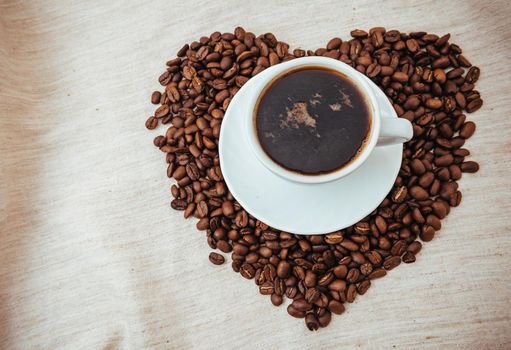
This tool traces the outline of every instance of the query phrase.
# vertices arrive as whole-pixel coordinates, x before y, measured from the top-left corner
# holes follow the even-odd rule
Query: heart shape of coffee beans
[[[464,173],[475,173],[479,167],[476,162],[464,160],[471,153],[463,147],[465,140],[473,135],[476,126],[462,112],[473,112],[481,107],[482,101],[474,86],[479,76],[479,69],[471,65],[458,45],[449,43],[450,35],[440,36],[423,32],[404,33],[379,27],[369,31],[353,30],[349,42],[333,37],[324,48],[305,51],[298,48],[289,53],[289,44],[278,41],[272,33],[257,36],[238,27],[233,34],[216,32],[184,46],[173,60],[167,61],[167,70],[158,78],[165,92],[154,91],[151,98],[152,103],[160,105],[146,123],[147,129],[155,129],[160,122],[169,126],[165,134],[156,137],[153,142],[166,156],[168,177],[178,181],[171,188],[173,210],[183,210],[185,219],[191,216],[198,218],[197,229],[206,231],[209,246],[224,253],[231,253],[233,270],[247,279],[253,279],[263,295],[268,295],[275,306],[281,305],[286,297],[293,300],[286,309],[291,316],[304,319],[310,331],[329,325],[331,314],[343,314],[346,303],[352,303],[358,294],[365,295],[372,282],[400,264],[414,262],[424,242],[432,240],[451,208],[459,205],[462,196],[457,183]],[[353,226],[327,235],[302,236],[276,230],[253,217],[236,202],[223,180],[218,153],[218,144],[222,118],[232,98],[249,79],[270,66],[305,55],[325,56],[345,62],[373,80],[387,95],[399,117],[408,119],[413,124],[414,138],[405,144],[401,168],[392,190],[376,210]],[[208,257],[213,264],[222,264],[225,260],[223,255],[213,252]]]

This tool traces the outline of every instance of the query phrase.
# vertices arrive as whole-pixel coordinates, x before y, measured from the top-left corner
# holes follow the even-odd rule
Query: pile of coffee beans
[[[160,105],[146,123],[147,129],[155,129],[160,123],[168,126],[166,132],[154,139],[154,143],[166,156],[168,177],[178,182],[171,186],[172,209],[184,211],[184,218],[192,216],[198,219],[197,229],[205,231],[209,246],[224,253],[231,253],[232,269],[244,278],[253,280],[263,295],[268,295],[275,306],[281,305],[286,297],[293,301],[286,308],[291,316],[304,319],[309,330],[316,330],[330,323],[332,313],[343,314],[346,305],[367,292],[372,282],[400,264],[414,262],[424,242],[432,240],[441,227],[441,220],[449,214],[451,208],[460,205],[462,196],[457,183],[464,173],[475,173],[479,168],[477,162],[466,160],[470,153],[463,145],[473,135],[477,125],[466,119],[464,111],[472,113],[484,104],[475,86],[481,72],[463,55],[460,47],[449,42],[450,34],[440,36],[423,32],[404,33],[379,27],[366,31],[358,29],[351,32],[351,40],[333,38],[322,48],[307,51],[300,49],[289,50],[289,46],[270,33],[257,36],[238,27],[233,33],[214,32],[182,47],[159,79],[164,91],[155,91],[151,97],[152,104]],[[337,232],[321,235],[302,236],[276,230],[254,218],[239,205],[226,187],[219,164],[218,144],[222,118],[232,98],[249,79],[272,65],[306,55],[330,57],[347,63],[370,78],[385,92],[399,116],[413,122],[414,138],[405,144],[401,168],[392,190],[376,210],[355,225]],[[214,264],[222,264],[226,260],[222,254],[213,251],[208,258]]]

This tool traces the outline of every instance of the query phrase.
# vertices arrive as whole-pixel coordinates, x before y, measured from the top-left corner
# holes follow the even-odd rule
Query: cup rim
[[[365,162],[371,153],[375,146],[380,132],[380,121],[381,115],[378,101],[371,87],[362,75],[362,74],[343,62],[331,58],[321,57],[301,57],[269,68],[260,74],[265,74],[258,83],[258,85],[253,87],[254,91],[250,95],[250,99],[247,105],[249,116],[245,118],[245,127],[246,135],[252,150],[260,162],[271,171],[282,178],[296,182],[311,184],[325,183],[339,179],[353,172]],[[371,113],[371,125],[366,142],[359,154],[345,166],[340,169],[325,174],[309,175],[302,174],[288,170],[281,166],[271,159],[263,149],[258,139],[253,120],[257,102],[261,94],[268,85],[281,76],[291,71],[309,66],[320,67],[334,70],[346,76],[354,82],[360,90],[369,105]],[[269,70],[273,70],[272,75]]]

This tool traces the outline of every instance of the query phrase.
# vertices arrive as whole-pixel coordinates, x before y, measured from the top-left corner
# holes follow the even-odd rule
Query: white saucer
[[[220,136],[219,146],[220,162],[223,176],[229,189],[238,202],[252,215],[263,222],[279,230],[300,234],[322,234],[332,232],[349,226],[357,222],[369,214],[380,204],[391,189],[399,171],[402,157],[402,144],[376,147],[364,164],[352,173],[338,180],[321,184],[304,184],[290,181],[276,175],[261,164],[254,154],[244,136],[243,125],[243,108],[244,96],[254,82],[266,73],[263,71],[244,85],[232,100],[223,119]],[[390,103],[385,103],[383,107],[389,109],[388,114],[397,117]],[[383,92],[374,84],[376,95],[387,100]]]

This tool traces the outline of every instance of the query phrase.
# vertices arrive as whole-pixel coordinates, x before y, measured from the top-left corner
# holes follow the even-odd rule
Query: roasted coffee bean
[[[357,281],[360,276],[360,272],[358,269],[354,268],[353,268],[349,270],[347,275],[346,277],[346,281],[350,283],[353,283]]]
[[[220,265],[224,263],[225,260],[223,256],[217,253],[213,252],[211,252],[209,256],[209,260],[214,264],[216,265]]]
[[[360,283],[359,283],[357,287],[357,291],[360,295],[364,295],[370,287],[371,285],[371,281],[369,280],[365,280]]]
[[[342,279],[346,277],[348,270],[347,266],[345,265],[337,265],[333,270],[334,275],[338,278],[340,278]]]
[[[355,242],[348,240],[343,240],[340,244],[342,247],[350,251],[356,251],[360,248],[359,247]]]
[[[149,117],[146,122],[145,125],[147,129],[151,130],[155,129],[158,125],[158,119],[154,117]]]
[[[321,327],[325,327],[330,323],[331,319],[331,314],[328,310],[324,309],[320,316],[318,318],[319,324]]]
[[[416,259],[414,254],[412,252],[408,251],[403,256],[402,260],[406,263],[411,263],[415,262]]]
[[[284,299],[283,298],[281,295],[278,295],[274,293],[274,294],[271,295],[271,301],[274,306],[280,306],[283,302]]]
[[[414,241],[408,246],[407,250],[415,255],[419,253],[422,247],[422,244],[418,241]]]
[[[380,278],[386,275],[386,271],[384,269],[378,268],[379,269],[375,269],[369,276],[370,279],[375,279]]]
[[[328,304],[328,308],[332,313],[340,315],[340,314],[344,313],[345,309],[344,305],[340,302],[336,300],[330,300]]]
[[[481,107],[483,103],[482,99],[480,99],[479,98],[471,101],[467,104],[466,109],[469,113],[472,113],[476,111]]]
[[[316,316],[312,313],[308,313],[305,318],[305,322],[307,327],[310,331],[316,331],[319,327],[319,322]]]
[[[271,295],[273,292],[274,294],[274,288],[272,283],[270,282],[265,282],[259,286],[260,294],[267,295]]]
[[[478,67],[474,66],[468,70],[468,71],[465,78],[465,82],[470,83],[475,83],[479,78],[480,73],[480,69]]]
[[[435,231],[432,226],[428,225],[424,225],[422,228],[420,235],[421,240],[425,242],[431,241],[433,239],[435,232]]]
[[[476,128],[475,123],[471,122],[466,122],[461,128],[460,132],[459,133],[460,137],[467,139],[471,137],[474,133]]]
[[[335,276],[333,272],[328,272],[328,273],[321,277],[318,282],[318,285],[322,286],[326,286],[330,284],[333,280],[335,277]]]
[[[410,195],[417,200],[426,200],[429,196],[428,192],[422,188],[418,186],[414,186],[410,188]]]
[[[185,210],[187,206],[187,204],[186,200],[182,199],[174,199],[171,203],[171,207],[175,210]]]
[[[312,304],[314,303],[320,298],[321,294],[317,288],[308,288],[305,294],[305,299],[308,303]]]
[[[291,267],[290,263],[284,260],[281,260],[278,265],[277,268],[277,275],[278,277],[283,279],[287,277],[290,271]]]
[[[474,173],[478,171],[479,169],[479,165],[477,162],[471,161],[462,162],[460,167],[462,172],[469,173]]]
[[[357,294],[356,286],[355,284],[351,284],[346,291],[346,301],[350,303],[354,302],[355,299]]]
[[[390,270],[394,268],[400,264],[401,260],[400,256],[390,256],[392,257],[388,257],[383,263],[383,267],[387,270]]]
[[[309,270],[308,270],[305,275],[304,282],[306,287],[312,287],[316,285],[317,277],[317,276],[313,271]]]
[[[243,277],[247,279],[251,279],[254,278],[255,272],[255,270],[253,266],[247,263],[245,264],[243,264],[240,268],[240,273]]]
[[[335,233],[333,233],[325,235],[325,241],[329,244],[337,244],[343,241],[343,237],[342,233],[338,232]]]
[[[170,125],[166,132],[154,139],[154,143],[166,155],[167,175],[178,182],[171,187],[172,208],[184,211],[184,217],[198,217],[197,229],[206,231],[207,241],[212,248],[232,255],[232,268],[246,278],[254,279],[262,295],[271,295],[271,302],[277,306],[284,302],[283,295],[295,301],[287,308],[290,315],[306,319],[307,328],[314,330],[329,324],[332,313],[343,313],[345,302],[353,302],[357,294],[364,294],[371,285],[370,280],[381,277],[401,262],[412,263],[422,246],[418,239],[424,242],[432,239],[452,206],[458,206],[463,198],[456,182],[465,173],[477,172],[478,163],[464,159],[471,153],[462,146],[475,132],[475,125],[462,113],[475,111],[483,105],[480,93],[474,88],[481,72],[462,55],[459,47],[448,42],[450,35],[439,36],[418,31],[408,34],[379,27],[369,31],[353,30],[353,40],[331,39],[326,47],[313,51],[294,49],[290,54],[288,44],[278,41],[271,32],[257,37],[239,26],[234,33],[215,33],[182,47],[177,56],[167,62],[167,69],[158,80],[166,89],[151,93],[151,103],[160,105],[146,123],[147,129],[156,129],[159,123]],[[255,219],[237,203],[224,182],[219,162],[218,145],[222,119],[232,98],[249,79],[266,68],[305,54],[326,56],[343,61],[372,79],[387,95],[398,115],[412,122],[415,137],[404,145],[402,165],[393,189],[377,210],[353,226],[326,235],[300,236],[276,230]],[[213,252],[211,260],[225,262],[222,255]]]
[[[293,307],[291,303],[287,308],[287,310],[288,314],[296,318],[304,318],[305,316],[305,311],[300,311]]]

